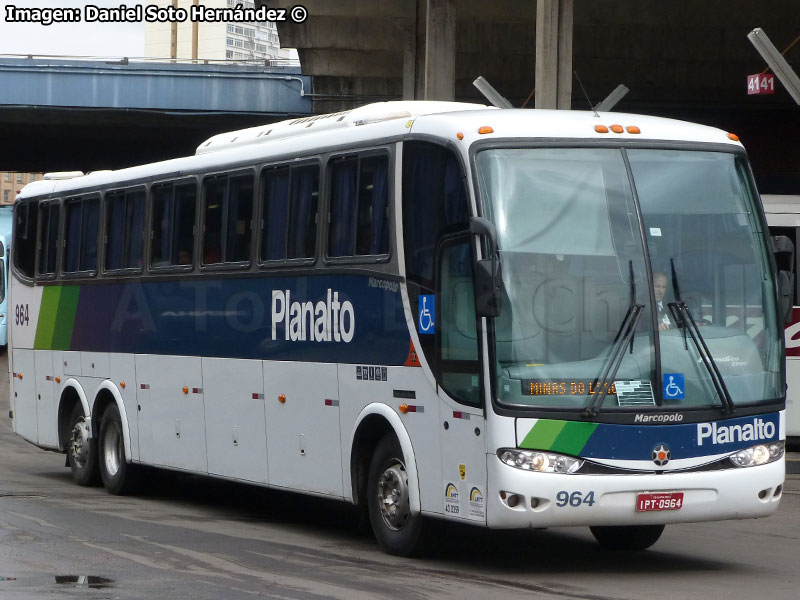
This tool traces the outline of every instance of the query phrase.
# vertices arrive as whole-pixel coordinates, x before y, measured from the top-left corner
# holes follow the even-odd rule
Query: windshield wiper
[[[686,343],[686,332],[690,336],[704,365],[710,376],[716,391],[723,405],[723,414],[730,414],[735,412],[735,407],[722,375],[711,353],[687,304],[681,299],[677,276],[674,264],[674,259],[670,258],[673,291],[676,301],[668,304],[678,326],[684,328],[684,342],[688,351]]]
[[[636,294],[632,261],[629,261],[630,283],[630,304],[628,310],[616,335],[613,344],[612,351],[600,378],[594,380],[594,391],[587,406],[582,413],[582,417],[589,418],[597,416],[604,400],[611,388],[624,356],[626,347],[630,341],[630,353],[633,353],[633,337],[644,306],[635,302]]]

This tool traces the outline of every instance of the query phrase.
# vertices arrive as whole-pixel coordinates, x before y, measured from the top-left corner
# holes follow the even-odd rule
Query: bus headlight
[[[781,458],[784,454],[784,441],[758,445],[737,452],[730,456],[730,460],[735,466],[742,467],[748,467],[766,464],[773,462]]]
[[[560,454],[537,451],[506,448],[502,448],[497,451],[497,456],[504,464],[524,470],[539,472],[572,474],[577,472],[585,462],[581,459]]]

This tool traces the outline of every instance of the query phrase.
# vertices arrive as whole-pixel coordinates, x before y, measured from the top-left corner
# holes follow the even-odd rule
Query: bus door
[[[442,239],[437,250],[437,283],[436,306],[430,306],[431,326],[436,328],[436,365],[441,423],[440,436],[442,464],[442,490],[445,516],[467,520],[485,522],[486,468],[486,437],[481,389],[480,364],[476,319],[472,261],[469,235],[462,234]],[[419,320],[421,330],[429,323],[422,297]]]
[[[794,257],[795,286],[793,290],[792,299],[793,306],[790,322],[785,324],[786,367],[787,385],[786,412],[786,435],[791,437],[800,436],[800,306],[798,306],[798,298],[797,287],[800,283],[797,276],[798,272],[797,264],[800,260],[797,250],[798,237],[797,232],[797,227],[773,225],[775,221],[785,222],[788,216],[793,222],[797,220],[797,214],[785,215],[767,214],[771,236],[786,236],[791,240],[795,248]],[[780,263],[777,268],[782,269]],[[782,266],[787,269],[787,264]]]

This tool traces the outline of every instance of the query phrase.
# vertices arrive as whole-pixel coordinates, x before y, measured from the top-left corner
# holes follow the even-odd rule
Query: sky
[[[0,3],[2,10],[0,14],[0,55],[15,54],[86,56],[109,57],[142,57],[144,53],[144,23],[62,23],[45,26],[37,23],[9,23],[6,19],[6,7],[10,5],[22,8],[78,7],[83,9],[87,3],[102,7],[119,7],[122,3],[130,7],[145,2],[136,0],[93,0],[89,2],[75,2],[71,0],[16,0]]]

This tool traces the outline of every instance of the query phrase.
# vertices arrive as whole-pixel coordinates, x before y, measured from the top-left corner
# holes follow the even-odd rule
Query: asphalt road
[[[0,359],[0,589],[1,599],[78,598],[187,598],[205,600],[266,598],[319,600],[328,598],[393,600],[498,598],[675,600],[684,598],[778,600],[800,598],[800,474],[789,474],[779,513],[767,519],[669,526],[652,550],[641,553],[610,553],[601,551],[585,528],[500,533],[463,526],[448,529],[440,547],[422,559],[399,559],[382,554],[369,534],[358,528],[356,515],[342,504],[197,477],[152,474],[149,490],[135,497],[113,497],[101,489],[74,486],[62,455],[41,451],[13,435],[8,415],[7,363],[4,355]],[[795,454],[790,469],[800,471]]]

